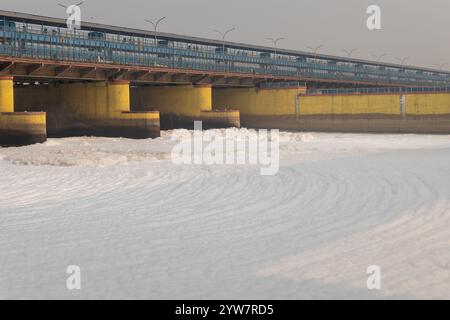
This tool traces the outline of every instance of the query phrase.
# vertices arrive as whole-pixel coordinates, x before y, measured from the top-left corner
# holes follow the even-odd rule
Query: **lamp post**
[[[277,54],[277,45],[279,41],[284,40],[284,38],[280,37],[278,38],[266,38],[266,40],[268,40],[272,42],[273,44],[275,57]]]
[[[377,56],[378,55],[373,54],[372,57],[376,59],[377,59],[377,63],[379,63],[383,57],[387,56],[387,54],[385,53],[382,54]]]
[[[409,58],[410,57],[405,57],[401,58],[397,57],[395,59],[400,62],[400,68],[399,72],[402,73],[403,73],[404,70],[403,67],[405,63]]]
[[[439,68],[440,71],[442,71],[447,64],[448,63],[442,63],[440,64],[434,64],[433,67],[435,66]]]
[[[355,48],[354,48],[350,50],[342,49],[343,52],[347,54],[346,55],[349,57],[347,58],[351,58],[352,54],[359,49]]]
[[[317,47],[313,47],[309,46],[307,48],[312,50],[314,54],[314,59],[316,59],[317,53],[320,49],[324,47],[324,45],[322,44],[318,45]]]
[[[214,29],[213,31],[219,34],[220,34],[222,42],[222,46],[223,62],[225,65],[225,40],[227,35],[233,31],[237,29],[235,28],[234,27],[229,29],[224,32],[220,31],[221,30]]]
[[[60,6],[66,9],[70,6],[69,5],[65,5],[65,4],[58,3],[58,6]],[[75,4],[75,6],[79,6],[78,7],[82,5],[84,2],[85,1],[82,1],[77,4]]]
[[[400,62],[400,66],[403,68],[404,65],[407,60],[411,58],[410,57],[406,57],[400,58],[396,57],[395,59]]]
[[[227,35],[231,32],[237,29],[235,28],[234,27],[229,29],[224,32],[220,31],[221,30],[214,29],[213,31],[219,34],[220,34],[222,42],[222,52],[224,55],[225,51],[225,40]]]
[[[58,6],[62,7],[66,9],[66,13],[68,14],[67,9],[68,11],[69,7],[71,7],[70,5],[66,5],[61,3],[58,3]],[[74,5],[76,7],[81,7],[81,5],[86,1],[82,1]],[[75,27],[74,29],[74,34],[76,34]],[[70,29],[69,25],[68,26]],[[81,15],[81,13],[79,14]],[[81,20],[81,16],[80,17]],[[81,21],[80,22],[81,24]]]
[[[145,19],[145,22],[147,22],[151,24],[153,26],[154,32],[155,46],[158,46],[157,31],[157,29],[159,25],[166,17],[162,17],[155,22],[151,20],[147,19]]]

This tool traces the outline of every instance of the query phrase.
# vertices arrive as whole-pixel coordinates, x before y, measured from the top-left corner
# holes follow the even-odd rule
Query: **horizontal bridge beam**
[[[112,78],[132,81],[153,83],[157,82],[166,83],[182,83],[243,86],[256,85],[263,81],[288,82],[302,82],[351,84],[373,86],[373,85],[398,87],[398,84],[390,83],[354,82],[320,79],[301,77],[293,77],[224,72],[194,70],[190,69],[177,69],[162,67],[144,67],[96,63],[85,63],[81,62],[77,63],[62,61],[27,59],[27,58],[4,57],[0,56],[0,72],[9,75],[26,79],[38,79],[59,80],[69,79],[78,80],[93,80],[106,81]]]

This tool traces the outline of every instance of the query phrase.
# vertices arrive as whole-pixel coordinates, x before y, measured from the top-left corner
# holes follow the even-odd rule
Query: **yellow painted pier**
[[[14,83],[12,77],[4,77],[4,76],[0,78],[0,146],[18,146],[36,143],[40,143],[45,142],[47,137],[46,126],[46,117],[44,112],[15,112],[14,103]]]
[[[269,89],[245,88],[218,88],[213,90],[213,105],[235,109],[241,111],[241,122],[244,127],[310,131],[350,132],[413,133],[450,134],[450,92],[436,93],[412,93],[360,94],[308,95],[304,87],[292,88],[273,88]]]
[[[211,85],[178,85],[174,86],[141,86],[132,88],[132,106],[137,110],[158,110],[161,114],[161,126],[163,129],[184,128],[193,128],[194,121],[201,120],[205,129],[212,128],[240,127],[240,112],[236,110],[231,110],[221,109],[213,110],[212,105],[212,89]]]
[[[130,85],[130,81],[51,82],[47,84],[22,84],[14,86],[13,77],[0,77],[0,142],[1,146],[22,145],[45,141],[47,136],[71,136],[88,135],[112,137],[143,138],[152,138],[160,136],[160,129],[193,128],[194,121],[201,120],[205,129],[214,128],[239,127],[260,128],[311,131],[450,134],[450,92],[436,92],[324,94],[308,94],[304,86],[269,88],[247,88],[213,87],[209,85]]]
[[[149,138],[160,137],[160,123],[159,112],[151,112],[143,111],[135,112],[130,110],[130,86],[128,81],[115,81],[113,82],[95,82],[54,84],[34,86],[21,86],[16,89],[16,105],[22,110],[46,110],[47,114],[49,135],[57,136],[87,135],[113,137],[140,138]]]

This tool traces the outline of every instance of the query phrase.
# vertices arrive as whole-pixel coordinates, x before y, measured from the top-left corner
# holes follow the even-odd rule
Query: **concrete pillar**
[[[130,81],[112,81],[107,84],[107,102],[109,111],[113,117],[113,115],[117,115],[123,112],[130,112]]]
[[[339,132],[411,133],[444,134],[450,134],[450,93],[413,93],[405,95],[403,102],[399,93],[389,94],[340,94],[306,95],[303,88],[237,89],[215,89],[213,91],[213,106],[237,109],[241,111],[241,121],[246,127],[259,128],[312,131]]]
[[[107,107],[109,115],[108,124],[104,131],[103,135],[108,136],[120,136],[132,138],[139,138],[160,137],[160,119],[159,112],[144,111],[142,112],[134,112],[130,111],[130,81],[112,81],[107,84]]]
[[[384,94],[375,93],[363,94],[345,94],[301,96],[301,114],[299,122],[304,130],[319,131],[360,132],[395,133],[412,133],[445,134],[450,133],[450,93],[436,92],[434,93],[413,93],[402,95],[398,93]]]
[[[287,122],[295,122],[296,110],[296,100],[299,95],[306,92],[306,87],[296,87],[274,88],[266,88],[262,89],[256,88],[213,88],[212,97],[213,95],[213,109],[231,109],[240,111],[240,119],[243,126],[256,128],[281,129],[288,127],[285,126]]]
[[[161,116],[161,126],[163,129],[182,128],[193,128],[194,121],[199,120],[203,121],[203,128],[217,128],[239,126],[239,113],[235,111],[229,111],[225,110],[217,111],[212,111],[212,89],[211,85],[179,85],[175,86],[143,86],[133,88],[131,94],[131,102],[133,107],[137,110],[156,110],[160,112]]]
[[[130,110],[130,92],[129,81],[115,81],[113,82],[96,82],[61,84],[53,84],[46,86],[32,86],[20,88],[20,93],[16,94],[16,98],[21,109],[31,105],[35,101],[49,111],[49,134],[53,136],[77,136],[84,135],[133,138],[147,138],[160,137],[159,112],[134,112]],[[40,108],[36,104],[31,109]],[[27,97],[24,99],[20,96]]]
[[[0,146],[18,146],[45,142],[47,137],[46,130],[46,115],[42,112],[34,112],[26,113],[14,112],[14,85],[12,77],[0,77]]]
[[[208,111],[212,110],[212,101],[211,86],[176,85],[178,86],[140,86],[132,89],[132,106],[140,110],[156,110],[160,111],[162,115],[172,115],[190,117],[196,117],[200,116],[201,111]]]
[[[14,100],[13,77],[5,76],[1,76],[0,79],[0,112],[6,113],[9,112],[13,112],[14,110]]]

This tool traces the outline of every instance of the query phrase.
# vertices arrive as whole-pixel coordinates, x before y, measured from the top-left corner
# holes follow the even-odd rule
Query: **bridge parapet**
[[[358,94],[362,95],[375,94],[402,94],[425,93],[437,93],[450,92],[450,85],[445,87],[392,87],[370,88],[362,88],[340,89],[309,89],[306,91],[306,95],[347,95]]]

